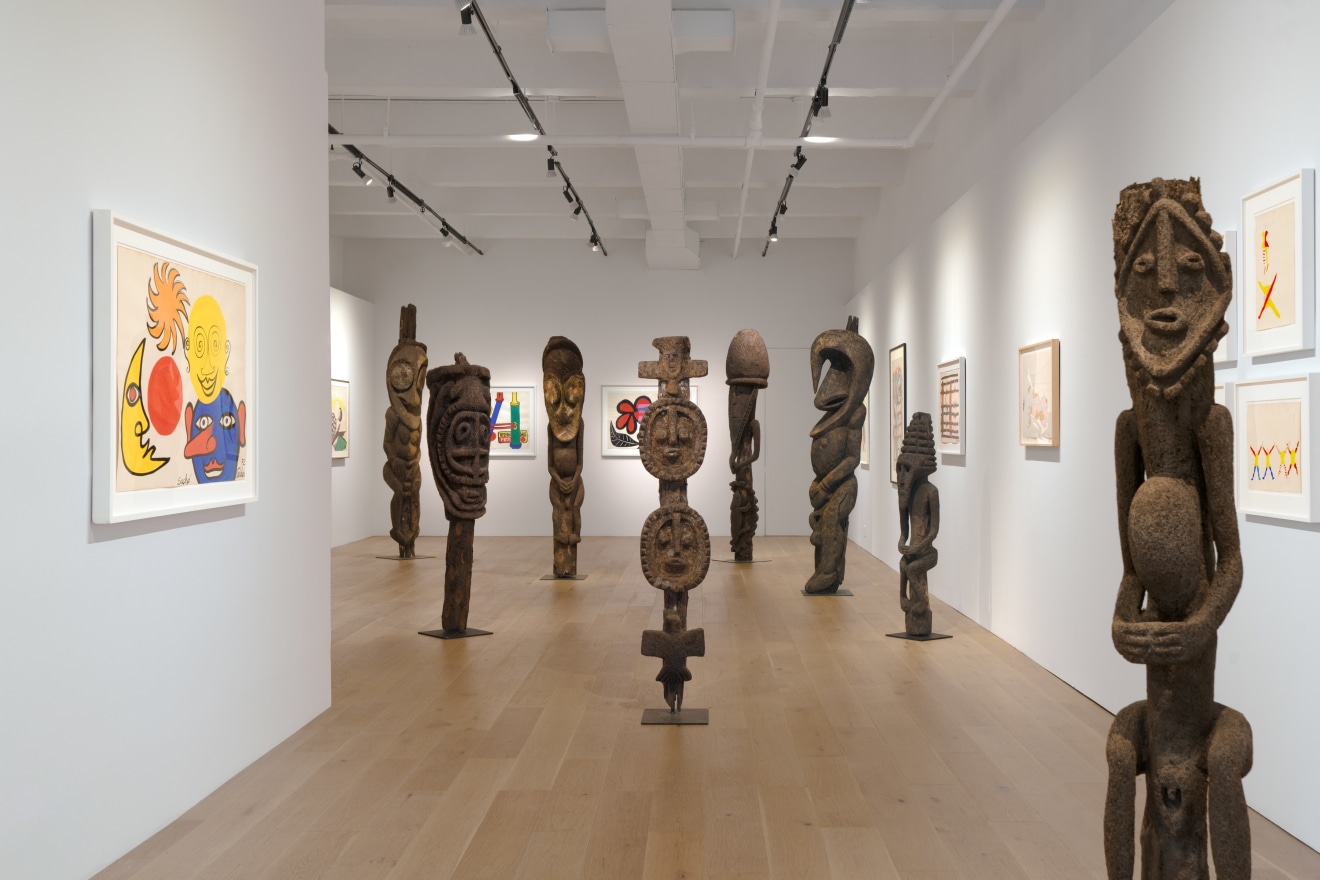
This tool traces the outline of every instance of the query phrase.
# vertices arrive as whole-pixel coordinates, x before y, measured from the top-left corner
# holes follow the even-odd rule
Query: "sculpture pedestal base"
[[[570,580],[574,581],[587,579],[588,575],[583,574],[567,576],[558,576],[553,574],[549,574],[538,578],[541,580],[555,581],[556,580]]]
[[[911,635],[905,632],[885,634],[889,637],[923,642],[944,639],[952,638],[953,635],[936,633],[933,632],[927,635]]]
[[[492,632],[471,628],[453,631],[452,632],[441,629],[429,631],[419,631],[418,634],[447,640],[465,638],[492,634]]]
[[[666,708],[644,709],[641,721],[642,725],[709,725],[709,709],[704,708],[696,709],[687,709],[672,713]]]
[[[840,588],[830,592],[809,592],[804,589],[801,595],[812,597],[826,597],[839,596],[850,597],[854,595],[850,590],[844,588]]]
[[[712,561],[716,562],[734,564],[742,564],[765,563],[773,560],[766,558],[746,560],[740,560],[733,558],[729,558],[727,559],[713,559]]]
[[[376,558],[381,559],[399,561],[410,561],[420,559],[430,559],[435,558],[434,556],[424,555],[415,555],[411,557],[391,556],[378,555]]]

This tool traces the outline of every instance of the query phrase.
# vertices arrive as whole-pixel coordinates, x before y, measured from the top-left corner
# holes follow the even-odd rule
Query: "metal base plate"
[[[885,634],[889,637],[917,641],[929,641],[952,638],[952,635],[933,632],[927,635],[911,635],[905,632]]]
[[[843,596],[850,597],[854,595],[850,590],[844,588],[840,588],[835,591],[814,593],[802,590],[802,595],[812,597],[822,597]]]
[[[493,632],[470,628],[464,630],[451,632],[440,629],[429,631],[421,631],[417,634],[448,640],[473,637],[478,636],[489,635]]]
[[[568,576],[557,576],[553,574],[541,576],[540,580],[548,581],[565,580],[570,580],[575,581],[587,579],[588,575],[583,574]]]
[[[767,558],[754,559],[750,560],[738,560],[734,558],[730,558],[726,559],[712,559],[713,562],[716,562],[732,564],[742,564],[765,563],[773,561]]]
[[[412,557],[390,556],[379,555],[375,557],[381,559],[407,562],[419,559],[431,559],[437,557],[426,555],[415,555]]]
[[[709,709],[704,708],[696,709],[685,709],[672,714],[667,708],[644,709],[641,721],[642,725],[709,725]]]

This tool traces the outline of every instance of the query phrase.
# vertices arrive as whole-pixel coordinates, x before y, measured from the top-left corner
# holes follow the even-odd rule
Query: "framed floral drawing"
[[[965,427],[964,423],[965,401],[966,363],[965,358],[960,357],[937,366],[937,386],[939,398],[937,438],[937,449],[944,454],[965,454]]]
[[[108,210],[93,211],[93,521],[110,523],[257,501],[260,421],[257,399],[257,269],[253,265],[123,218]]]
[[[1020,446],[1059,447],[1060,421],[1059,395],[1060,383],[1060,342],[1056,338],[1019,349],[1018,380],[1018,421]]]
[[[1307,168],[1245,197],[1242,201],[1243,264],[1240,271],[1241,353],[1256,356],[1306,350],[1314,347],[1314,292],[1315,280],[1314,171]]]
[[[1320,522],[1320,512],[1317,508],[1313,462],[1316,373],[1294,377],[1235,383],[1233,390],[1235,440],[1234,465],[1237,505],[1242,512],[1305,522]]]

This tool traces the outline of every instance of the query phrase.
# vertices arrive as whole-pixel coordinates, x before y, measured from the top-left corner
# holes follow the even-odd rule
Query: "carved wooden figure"
[[[1123,658],[1147,668],[1147,699],[1123,708],[1111,726],[1107,747],[1109,774],[1104,830],[1107,869],[1110,880],[1131,880],[1134,866],[1135,777],[1146,776],[1146,803],[1141,832],[1141,878],[1208,879],[1207,834],[1220,880],[1241,880],[1250,876],[1250,835],[1242,782],[1252,763],[1252,730],[1242,714],[1213,701],[1217,632],[1240,590],[1242,572],[1232,476],[1233,433],[1230,412],[1213,401],[1213,351],[1228,329],[1224,316],[1233,288],[1230,262],[1202,204],[1199,180],[1155,180],[1123,189],[1113,221],[1116,289],[1122,347],[1133,407],[1118,416],[1115,445],[1119,532],[1124,570],[1112,625],[1113,643]]]
[[[826,413],[811,430],[811,461],[816,478],[810,486],[812,543],[815,547],[815,570],[805,586],[806,593],[836,593],[844,580],[848,519],[857,497],[857,482],[854,472],[860,461],[860,450],[866,410],[863,402],[868,392],[874,369],[874,354],[868,342],[857,333],[858,319],[850,316],[845,330],[826,330],[815,339],[810,353],[815,407]],[[822,369],[828,364],[829,368],[822,381]]]
[[[744,329],[735,336],[730,345],[726,360],[726,382],[729,386],[729,426],[731,442],[730,467],[733,474],[731,512],[731,547],[736,562],[750,562],[753,558],[753,542],[758,522],[758,506],[753,484],[752,465],[760,456],[760,422],[755,418],[758,390],[767,386],[769,373],[769,354],[763,339],[755,329]]]
[[[585,393],[582,356],[577,346],[564,336],[553,336],[543,351],[543,390],[549,424],[549,446],[548,467],[550,475],[549,497],[552,505],[553,571],[556,578],[572,578],[577,576],[577,546],[581,540],[581,507],[585,495],[582,477],[583,459],[583,428],[582,409]]]
[[[932,420],[928,413],[914,413],[906,431],[897,464],[900,535],[898,550],[901,555],[900,568],[900,607],[905,613],[906,634],[912,636],[931,636],[933,618],[928,597],[927,573],[937,564],[938,554],[933,543],[939,532],[940,514],[938,489],[928,480],[937,468]]]
[[[656,680],[662,682],[665,699],[671,713],[681,712],[685,682],[691,679],[685,658],[704,655],[704,630],[686,631],[688,592],[700,584],[708,571],[710,560],[710,539],[703,517],[687,505],[687,481],[702,464],[707,443],[707,426],[701,410],[689,398],[689,379],[707,375],[707,361],[691,361],[688,337],[661,337],[652,342],[661,354],[659,360],[639,363],[638,377],[659,380],[659,394],[647,412],[638,432],[641,460],[648,471],[659,480],[660,507],[651,513],[643,527],[640,544],[642,570],[649,583],[665,592],[663,630],[643,632],[642,655],[662,658],[662,668]]]
[[[401,308],[398,343],[390,354],[387,366],[387,388],[390,405],[385,414],[386,426],[383,444],[387,460],[383,470],[384,479],[394,493],[390,503],[391,537],[398,543],[400,559],[415,557],[415,543],[419,530],[421,475],[420,477],[421,416],[422,390],[426,383],[427,365],[426,346],[416,341],[416,307],[410,304]]]
[[[469,364],[463,353],[457,353],[454,364],[431,369],[427,376],[430,399],[427,420],[427,438],[433,474],[449,523],[446,555],[445,594],[442,615],[443,633],[451,637],[463,634],[466,630],[470,600],[475,520],[484,515],[487,493],[490,434],[490,372],[484,367]]]

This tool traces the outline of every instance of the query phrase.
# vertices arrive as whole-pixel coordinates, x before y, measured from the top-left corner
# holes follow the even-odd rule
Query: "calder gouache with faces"
[[[243,284],[121,244],[116,246],[117,276],[115,368],[120,394],[117,414],[119,445],[115,482],[116,490],[122,492],[244,480],[249,427],[247,407],[246,290]]]

